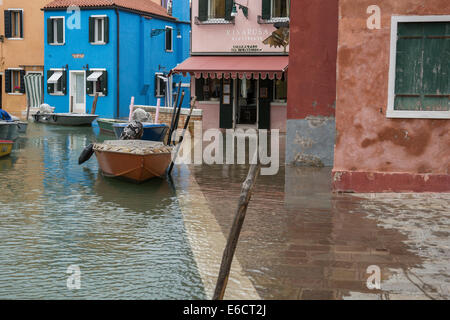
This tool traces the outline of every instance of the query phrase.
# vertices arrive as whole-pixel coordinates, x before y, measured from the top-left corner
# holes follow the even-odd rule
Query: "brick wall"
[[[159,123],[168,125],[170,127],[172,119],[173,110],[168,108],[161,108],[159,114]],[[189,130],[192,136],[194,132],[194,121],[202,121],[202,111],[195,108],[191,117],[189,124]],[[182,109],[182,114],[180,114],[180,119],[178,125],[178,129],[183,129],[189,110],[187,109]],[[150,106],[135,106],[135,108],[139,108],[143,109],[151,114],[154,121],[156,115],[156,107]]]

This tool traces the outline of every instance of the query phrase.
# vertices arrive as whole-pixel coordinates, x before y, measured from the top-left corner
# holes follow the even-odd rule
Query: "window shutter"
[[[105,17],[104,28],[104,39],[105,43],[109,43],[109,17]]]
[[[197,99],[197,101],[203,101],[204,99],[203,91],[203,87],[205,83],[205,79],[201,78],[195,80],[195,92]]]
[[[23,26],[24,26],[23,21],[23,11],[20,11],[19,16],[20,14],[20,37],[22,38],[24,37],[24,33]]]
[[[271,0],[262,0],[262,18],[266,20],[270,20],[271,16]]]
[[[12,36],[11,16],[11,11],[7,10],[4,11],[5,33],[5,37],[7,38],[11,38]]]
[[[11,70],[5,70],[5,91],[6,93],[10,93],[12,92],[11,87]]]
[[[174,30],[170,28],[166,28],[166,42],[165,47],[166,51],[172,51],[172,30]]]
[[[21,93],[25,93],[25,83],[24,78],[25,74],[25,70],[20,70],[20,91]]]
[[[95,19],[91,17],[89,19],[89,41],[90,43],[94,43],[95,41]]]
[[[61,86],[63,94],[66,95],[67,91],[67,71],[64,70],[62,76],[60,80],[61,82]]]
[[[86,88],[86,92],[88,95],[92,95],[94,91],[94,82],[90,81],[88,81],[86,80]],[[86,75],[86,79],[90,76],[93,72],[94,71],[87,71]]]
[[[225,19],[228,20],[232,20],[234,17],[231,16],[232,10],[234,4],[234,0],[225,0]]]
[[[101,82],[101,90],[104,96],[107,96],[108,92],[108,75],[107,71],[103,71],[103,73],[101,77],[99,79]]]
[[[57,40],[59,44],[63,44],[64,42],[64,19],[57,19]]]
[[[53,20],[50,18],[48,18],[47,21],[47,43],[49,44],[53,43],[54,35]]]
[[[52,75],[53,75],[54,71],[48,70],[47,73],[47,92],[48,94],[52,94],[54,91],[54,84],[52,84],[48,83],[48,78],[49,80]]]
[[[208,0],[199,0],[199,14],[198,19],[201,21],[206,21],[208,18]]]
[[[159,96],[158,87],[158,80],[159,82],[158,74],[155,74],[154,90],[154,95],[155,97]]]

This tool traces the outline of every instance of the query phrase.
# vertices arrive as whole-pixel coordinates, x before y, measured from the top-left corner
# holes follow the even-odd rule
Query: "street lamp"
[[[245,17],[248,19],[248,7],[245,6],[235,2],[233,2],[233,6],[231,14],[232,17],[236,17],[238,14],[238,8],[241,9]]]

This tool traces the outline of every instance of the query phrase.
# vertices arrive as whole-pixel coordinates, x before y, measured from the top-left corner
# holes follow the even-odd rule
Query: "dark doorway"
[[[243,80],[238,80],[237,91],[236,115],[236,125],[256,125],[258,116],[257,113],[257,107],[258,103],[257,98],[257,87],[258,85],[257,80],[253,80],[241,79]]]

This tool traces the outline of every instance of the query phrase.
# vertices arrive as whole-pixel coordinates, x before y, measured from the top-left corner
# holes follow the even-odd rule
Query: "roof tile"
[[[167,10],[161,6],[155,3],[151,0],[55,0],[45,5],[43,9],[49,9],[66,8],[70,6],[79,6],[80,8],[93,7],[120,7],[122,8],[140,11],[144,13],[147,13],[164,17],[174,19],[172,16],[168,15]]]

